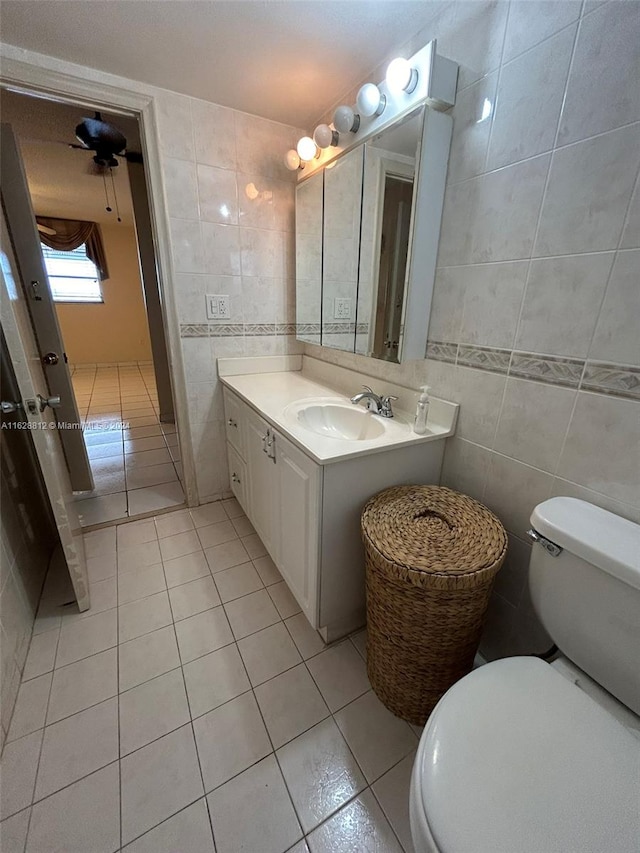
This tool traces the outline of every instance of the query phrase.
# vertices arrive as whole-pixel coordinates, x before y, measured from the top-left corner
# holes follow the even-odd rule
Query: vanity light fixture
[[[291,149],[286,152],[284,159],[284,163],[287,168],[291,171],[295,171],[302,168],[301,160],[296,150]]]
[[[362,86],[358,93],[356,101],[358,110],[360,114],[367,117],[374,116],[378,116],[382,114],[386,105],[386,96],[381,93],[377,85],[373,83],[367,83]]]
[[[415,90],[418,80],[418,72],[405,58],[395,58],[389,65],[386,72],[386,82],[391,92],[398,92],[405,91],[408,95]]]
[[[298,141],[296,150],[301,161],[308,162],[318,157],[320,152],[315,142],[311,137],[305,136]]]
[[[349,132],[356,133],[360,126],[360,115],[356,114],[350,106],[342,105],[337,108],[334,114],[333,122],[337,130],[341,133],[345,133]]]
[[[319,124],[316,128],[313,135],[313,139],[317,146],[322,149],[325,149],[332,146],[337,146],[339,141],[339,135],[337,131],[325,124]]]

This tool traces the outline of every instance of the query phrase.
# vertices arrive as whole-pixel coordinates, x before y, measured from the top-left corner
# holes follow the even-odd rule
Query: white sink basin
[[[333,402],[310,402],[306,404],[295,404],[295,415],[299,424],[319,435],[341,440],[358,441],[372,440],[381,437],[385,432],[385,424],[379,417],[364,409],[351,404],[345,404]]]

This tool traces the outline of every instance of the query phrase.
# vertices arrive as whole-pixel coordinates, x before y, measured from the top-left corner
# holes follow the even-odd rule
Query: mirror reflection
[[[395,362],[400,360],[403,321],[412,229],[412,216],[416,167],[423,122],[424,107],[385,131],[365,144],[360,262],[356,343],[355,352]]]
[[[406,307],[409,297],[411,247],[417,195],[415,191],[416,167],[420,153],[426,107],[421,106],[366,142],[353,148],[298,184],[296,190],[296,250],[297,336],[303,341],[396,362],[401,361]],[[423,186],[422,195],[429,190]]]
[[[295,209],[296,225],[296,312],[297,336],[299,340],[319,345],[321,341],[321,319],[323,216],[323,173],[319,172],[303,183],[297,184]]]
[[[324,169],[323,267],[322,274],[322,345],[353,352],[354,346],[355,319],[358,289],[358,278],[363,162],[363,146],[358,146]]]

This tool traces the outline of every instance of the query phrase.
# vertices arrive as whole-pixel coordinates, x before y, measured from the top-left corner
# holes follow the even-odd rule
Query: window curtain
[[[40,241],[52,249],[60,251],[72,251],[85,243],[86,246],[87,257],[93,262],[97,269],[101,282],[109,278],[108,266],[101,233],[100,226],[93,222],[36,216],[37,223],[53,230],[55,234],[47,234],[39,231]]]

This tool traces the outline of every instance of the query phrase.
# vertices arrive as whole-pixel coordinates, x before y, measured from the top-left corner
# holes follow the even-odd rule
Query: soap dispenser
[[[423,435],[427,432],[427,423],[429,404],[429,397],[428,392],[430,386],[425,385],[421,387],[421,393],[417,405],[415,419],[413,429],[416,434]]]

